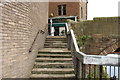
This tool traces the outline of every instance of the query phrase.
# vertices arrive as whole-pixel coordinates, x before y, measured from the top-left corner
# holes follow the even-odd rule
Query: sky
[[[118,16],[118,3],[120,0],[88,0],[88,20],[91,20],[95,17],[109,17]]]

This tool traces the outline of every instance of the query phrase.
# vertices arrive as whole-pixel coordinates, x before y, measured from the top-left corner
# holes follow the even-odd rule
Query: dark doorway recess
[[[59,27],[54,27],[55,30],[54,35],[55,36],[59,36]]]

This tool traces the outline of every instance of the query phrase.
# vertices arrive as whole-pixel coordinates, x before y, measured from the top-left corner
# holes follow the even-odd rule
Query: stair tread
[[[65,63],[61,62],[43,62],[45,63],[39,62],[35,62],[35,64],[45,65],[52,64],[57,64],[55,65],[60,64],[67,64],[65,65],[69,64],[73,64],[70,62],[63,62]]]
[[[66,38],[66,36],[47,36],[47,38]]]
[[[33,74],[32,73],[31,78],[58,78],[58,77],[60,78],[71,77],[69,78],[74,77],[76,76],[73,74]]]
[[[62,57],[67,56],[72,56],[69,54],[51,54],[47,53],[49,54],[45,53],[47,54],[39,54],[36,56],[64,56]]]
[[[69,62],[43,62],[45,63],[41,62],[35,62],[35,66],[47,66],[51,65],[49,66],[55,65],[53,67],[57,66],[57,65],[61,66],[59,65],[66,66],[73,66],[73,63]]]
[[[44,43],[47,44],[66,44],[68,43],[64,43],[60,42],[62,43]]]
[[[59,45],[44,45],[44,47],[55,48],[66,48],[68,46],[66,45],[61,45],[63,46]]]
[[[56,48],[58,49],[54,48],[44,48],[38,51],[41,52],[58,52],[63,53],[61,52],[66,52],[70,53],[70,51],[66,48]]]
[[[67,41],[52,41],[46,40],[45,43],[67,43]]]
[[[60,71],[62,72],[67,71],[74,71],[74,69],[72,68],[61,68],[63,69],[57,68],[35,68],[31,71],[54,71],[52,72]]]
[[[47,57],[49,58],[36,58],[36,60],[53,60],[66,61],[71,61],[73,59],[71,58],[51,58]]]

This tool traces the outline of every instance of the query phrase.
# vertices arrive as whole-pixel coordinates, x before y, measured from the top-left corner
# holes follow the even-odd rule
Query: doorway
[[[54,36],[59,36],[59,27],[54,27],[55,33],[54,31]]]

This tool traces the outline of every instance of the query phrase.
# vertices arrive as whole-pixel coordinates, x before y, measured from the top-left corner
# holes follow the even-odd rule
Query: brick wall
[[[77,16],[80,18],[78,19],[85,20],[87,19],[87,3],[85,2],[50,2],[49,7],[49,17],[52,12],[55,18],[55,16],[58,16],[58,5],[65,5],[66,3],[66,16]],[[81,18],[81,6],[83,9],[83,18]]]
[[[40,48],[43,48],[44,43],[45,39],[45,34],[40,33],[36,40],[34,45],[33,46],[32,51],[33,52],[29,53],[29,50],[34,39],[39,29],[44,31],[47,24],[48,19],[47,14],[48,16],[48,3],[30,3],[24,2],[26,3],[20,2],[15,2],[13,3],[0,3],[4,6],[0,6],[2,7],[2,27],[0,25],[0,28],[2,28],[2,32],[0,30],[0,37],[3,36],[2,49],[2,78],[25,78],[29,77],[31,71],[34,63],[35,58],[37,53]],[[0,39],[1,41],[1,37]]]

